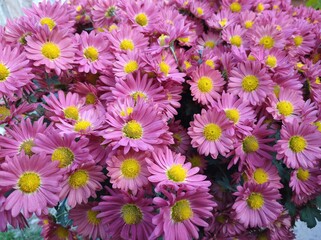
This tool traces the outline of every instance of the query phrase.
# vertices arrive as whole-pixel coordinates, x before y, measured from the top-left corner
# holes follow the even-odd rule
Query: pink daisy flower
[[[107,166],[108,174],[106,175],[110,177],[110,182],[115,190],[117,188],[122,190],[126,192],[131,191],[133,195],[137,194],[138,190],[149,184],[148,177],[150,174],[147,169],[147,164],[145,158],[149,156],[149,152],[137,152],[131,151],[126,154],[123,153],[123,151],[117,151],[117,153],[112,156],[110,161],[107,161]]]
[[[25,114],[33,112],[37,107],[36,104],[29,103],[25,101],[23,102],[17,107],[15,102],[10,102],[10,101],[6,103],[8,104],[0,104],[0,124],[7,123],[5,124],[12,125],[17,123],[17,122],[25,117]]]
[[[193,15],[198,18],[206,20],[207,19],[211,16],[213,10],[208,2],[194,1],[196,2],[192,2],[194,3],[190,5],[190,10]]]
[[[237,19],[237,18],[236,14],[235,14],[230,11],[223,9],[223,10],[218,12],[208,19],[206,21],[209,27],[214,28],[220,30],[225,28],[234,23]]]
[[[278,140],[275,146],[275,150],[277,153],[276,158],[283,161],[287,167],[296,169],[301,168],[305,169],[309,168],[313,168],[317,165],[317,161],[321,156],[321,147],[320,143],[321,133],[317,131],[317,127],[306,122],[299,123],[296,119],[291,123],[283,123],[281,131],[280,140]]]
[[[94,212],[95,211],[101,212],[96,216],[101,219],[102,219],[102,223],[109,226],[107,230],[107,234],[116,237],[120,237],[124,239],[130,239],[134,240],[143,239],[148,239],[154,229],[154,225],[152,223],[154,208],[152,205],[152,199],[144,198],[144,197],[142,192],[136,196],[132,196],[121,192],[115,192],[109,189],[110,196],[102,196],[102,201],[99,202],[98,206],[93,208]]]
[[[270,77],[266,72],[266,68],[262,68],[261,64],[255,61],[246,61],[248,62],[241,63],[235,68],[231,72],[230,79],[229,77],[228,92],[229,92],[235,95],[238,95],[241,99],[248,100],[253,106],[260,105],[264,102],[266,96],[271,94],[273,90],[273,83]]]
[[[206,34],[204,32],[202,35],[197,41],[198,41],[199,48],[203,50],[206,49],[212,49],[220,43],[220,36],[216,33],[210,32]]]
[[[27,219],[34,213],[38,215],[43,213],[47,214],[48,212],[47,207],[54,207],[59,201],[58,193],[61,189],[60,184],[62,177],[60,170],[57,166],[57,162],[51,162],[49,158],[43,154],[34,155],[29,158],[28,156],[22,154],[19,157],[7,158],[5,163],[2,164],[0,174],[2,181],[0,181],[0,187],[9,187],[13,190],[7,198],[4,204],[5,210],[10,210],[13,217],[19,216],[20,210]]]
[[[190,126],[188,129],[188,133],[192,140],[191,141],[192,146],[197,149],[199,153],[207,156],[210,154],[212,158],[216,159],[219,153],[224,156],[233,148],[234,137],[233,124],[226,118],[224,113],[220,112],[213,108],[207,111],[203,108],[201,114],[194,115],[194,121],[190,122]]]
[[[169,125],[169,131],[173,133],[174,142],[175,143],[169,146],[174,152],[175,152],[183,154],[187,153],[188,149],[189,151],[190,143],[190,138],[187,133],[186,129],[181,125],[180,126],[181,121],[179,120],[175,121],[171,121]]]
[[[72,65],[74,61],[74,57],[76,50],[74,46],[73,41],[67,33],[63,31],[59,31],[55,29],[51,31],[47,28],[40,28],[34,35],[26,37],[27,43],[25,47],[26,53],[28,59],[33,60],[33,64],[35,67],[44,66],[47,73],[50,73],[51,69],[55,71],[58,76],[61,72],[72,68]]]
[[[239,16],[239,19],[241,26],[245,28],[245,29],[249,29],[252,28],[255,23],[255,22],[257,15],[257,14],[251,11],[247,10],[246,11],[242,11]]]
[[[253,6],[253,0],[223,0],[222,3],[222,7],[223,9],[227,9],[234,13],[240,13],[241,11],[248,10]]]
[[[268,226],[271,222],[275,221],[281,213],[283,209],[281,204],[276,201],[282,198],[278,190],[270,187],[266,184],[258,185],[245,183],[244,186],[237,186],[237,192],[233,193],[237,197],[234,204],[232,206],[236,213],[236,219],[246,227],[264,227]]]
[[[142,70],[144,68],[145,64],[142,60],[141,62],[141,56],[140,58],[141,53],[137,51],[131,51],[131,52],[120,54],[116,53],[115,56],[116,56],[116,60],[113,65],[113,73],[114,71],[116,77],[120,79],[126,80],[126,76],[135,72],[138,71]]]
[[[319,179],[321,175],[321,171],[318,169],[308,169],[298,168],[291,173],[289,185],[294,192],[298,195],[304,194],[307,195],[311,195],[317,193],[320,188],[319,183]]]
[[[91,13],[93,22],[95,23],[95,27],[108,27],[117,19],[119,19],[120,10],[116,3],[119,1],[114,0],[104,1],[100,0],[94,2],[94,6],[92,6]]]
[[[8,225],[10,225],[14,228],[18,228],[22,229],[28,226],[28,224],[24,216],[20,213],[15,217],[12,216],[10,211],[4,210],[3,207],[6,199],[0,192],[0,232],[6,232],[8,229]]]
[[[192,80],[186,81],[191,85],[190,90],[191,88],[191,93],[193,97],[193,100],[204,105],[208,105],[213,104],[215,100],[219,99],[220,95],[220,92],[222,92],[225,82],[221,75],[219,71],[206,68],[203,66],[201,66],[194,72],[191,75]]]
[[[78,82],[71,87],[72,92],[79,94],[79,96],[85,98],[85,104],[87,105],[91,105],[96,106],[102,103],[99,101],[98,91],[97,87],[91,84],[87,83]]]
[[[164,115],[166,115],[168,119],[174,118],[174,116],[178,114],[177,109],[181,107],[180,101],[182,98],[183,87],[182,85],[172,81],[164,83],[163,85],[164,91],[167,97],[160,103],[162,108],[164,109]]]
[[[246,41],[247,40],[243,37],[247,31],[244,29],[239,25],[234,25],[233,27],[231,26],[223,29],[222,34],[222,39],[233,46],[240,48],[240,47],[247,48],[248,48]]]

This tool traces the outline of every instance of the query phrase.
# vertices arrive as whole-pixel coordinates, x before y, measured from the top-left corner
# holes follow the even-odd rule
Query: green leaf
[[[306,4],[306,6],[315,8],[316,9],[320,9],[321,7],[321,0],[308,0]]]
[[[300,213],[300,220],[307,223],[307,227],[310,228],[311,228],[315,227],[317,223],[316,219],[319,221],[321,221],[321,212],[320,210],[316,208],[312,208],[308,206],[304,208],[303,208]]]
[[[295,216],[296,212],[296,208],[294,204],[293,203],[289,198],[284,205],[285,207],[288,211],[291,216]]]

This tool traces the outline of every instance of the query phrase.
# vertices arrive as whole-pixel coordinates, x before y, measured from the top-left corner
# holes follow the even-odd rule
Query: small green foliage
[[[315,8],[316,9],[320,9],[321,7],[321,0],[308,0],[306,4],[306,6]]]
[[[317,224],[317,220],[320,221],[321,221],[321,211],[318,209],[313,207],[307,206],[303,208],[300,213],[300,220],[307,223],[307,227],[310,228],[312,228],[316,226]]]

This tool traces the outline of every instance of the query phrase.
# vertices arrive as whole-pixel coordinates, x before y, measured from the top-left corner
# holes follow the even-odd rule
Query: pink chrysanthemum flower
[[[115,55],[117,60],[114,62],[113,67],[113,71],[115,75],[117,78],[125,80],[127,75],[143,69],[145,65],[145,64],[141,59],[140,54],[142,53],[135,51],[131,51],[131,52],[120,54],[116,53]]]
[[[187,133],[186,129],[181,125],[180,126],[181,121],[180,120],[174,121],[170,122],[169,127],[169,131],[173,132],[174,144],[170,145],[169,147],[175,152],[183,154],[187,153],[188,149],[189,151],[190,143],[190,138]]]
[[[200,66],[197,71],[193,72],[191,75],[192,80],[186,82],[191,85],[190,90],[191,88],[191,93],[193,97],[193,100],[198,102],[204,105],[208,105],[213,104],[215,100],[219,99],[220,95],[220,93],[223,89],[225,82],[221,75],[219,71],[206,68],[204,66]]]
[[[74,46],[73,41],[70,37],[67,32],[55,29],[51,31],[46,27],[44,28],[40,28],[34,35],[26,37],[27,43],[25,47],[26,53],[28,59],[33,60],[33,66],[37,67],[45,65],[45,69],[48,74],[51,70],[55,71],[58,76],[61,72],[72,68],[72,64],[74,63],[74,57],[76,50]]]
[[[147,178],[151,175],[147,169],[147,164],[145,158],[149,156],[149,153],[131,151],[126,154],[123,153],[123,151],[119,151],[112,156],[110,161],[107,161],[107,166],[108,174],[107,174],[110,178],[110,182],[114,189],[118,188],[126,192],[131,191],[133,195],[136,195],[139,189],[141,189],[149,183]]]
[[[262,67],[260,63],[255,61],[248,61],[238,65],[237,67],[232,70],[229,80],[228,88],[228,92],[233,93],[231,94],[238,95],[241,99],[248,100],[253,106],[261,105],[264,101],[267,95],[271,94],[273,90],[273,83],[271,80],[270,76],[266,73],[266,69]]]
[[[227,10],[223,10],[218,12],[208,19],[206,21],[209,26],[209,27],[217,29],[223,29],[231,25],[237,21],[237,15]]]
[[[164,108],[164,113],[167,117],[168,119],[175,118],[173,117],[178,114],[177,109],[181,107],[180,101],[182,98],[183,87],[182,85],[172,81],[164,83],[163,85],[164,91],[167,97],[161,102],[162,106],[163,110]]]
[[[218,205],[212,200],[212,195],[202,189],[194,189],[186,192],[182,191],[178,191],[176,195],[164,192],[168,200],[156,196],[153,201],[160,211],[153,219],[153,224],[156,225],[152,234],[149,239],[156,240],[159,236],[163,236],[164,240],[197,239],[199,238],[199,227],[207,227],[208,223],[205,221],[212,215],[211,210]]]
[[[76,82],[71,88],[72,92],[79,94],[80,97],[85,98],[85,104],[87,105],[91,105],[96,106],[102,103],[100,102],[99,98],[98,89],[93,85],[88,83]]]
[[[103,182],[106,178],[102,171],[102,167],[98,165],[94,165],[94,163],[86,163],[72,171],[66,174],[66,179],[61,183],[62,188],[59,194],[60,199],[67,198],[68,205],[72,208],[76,206],[76,204],[80,204],[88,202],[89,197],[97,198],[96,192],[102,189],[100,182]]]
[[[96,33],[92,30],[89,34],[85,31],[82,31],[81,35],[77,34],[75,36],[76,41],[78,44],[78,50],[75,56],[75,63],[78,64],[78,71],[87,73],[90,72],[94,74],[107,68],[108,64],[111,64],[111,60],[113,59],[112,55],[108,52],[108,43],[106,43],[106,39],[102,33]],[[104,42],[104,44],[100,43]]]
[[[321,175],[321,171],[318,169],[307,169],[299,168],[295,170],[291,173],[291,175],[289,185],[294,192],[298,195],[303,194],[308,195],[312,195],[316,193],[317,193],[320,188],[319,183],[319,179]]]
[[[31,83],[31,81],[34,76],[31,72],[31,68],[29,68],[29,62],[27,58],[25,53],[20,51],[19,48],[12,48],[8,45],[4,45],[0,44],[0,53],[1,51],[0,60],[0,99],[4,96],[13,97],[15,92],[18,92],[19,89]]]
[[[104,224],[102,224],[101,219],[96,216],[100,213],[100,212],[93,210],[94,207],[98,205],[98,203],[96,202],[86,204],[78,205],[74,208],[70,210],[69,215],[70,219],[73,220],[73,226],[77,226],[77,233],[78,233],[84,237],[86,237],[94,239],[101,238],[99,239],[104,239],[108,238],[106,233],[108,227]]]
[[[1,164],[0,178],[1,176],[0,187],[11,187],[13,190],[7,198],[4,204],[5,211],[10,209],[13,217],[19,216],[20,210],[27,219],[34,213],[38,215],[43,213],[47,214],[48,210],[47,207],[54,207],[59,201],[58,193],[61,189],[60,183],[62,176],[56,162],[51,162],[49,158],[43,154],[39,154],[29,157],[25,155],[16,156],[12,158],[7,158],[5,163]]]
[[[246,29],[244,29],[239,25],[233,25],[235,26],[228,27],[223,29],[222,34],[222,39],[233,46],[234,46],[238,48],[244,47],[242,48],[248,48],[246,40],[243,36],[245,35],[246,31]]]
[[[245,183],[244,186],[237,186],[237,192],[233,193],[237,197],[233,206],[236,213],[236,218],[246,227],[265,227],[278,218],[283,209],[281,204],[276,201],[282,198],[278,190],[270,187],[266,184],[258,185]]]
[[[103,224],[108,225],[107,234],[116,237],[114,238],[120,237],[124,239],[130,239],[135,240],[144,239],[148,239],[154,228],[152,221],[154,209],[152,205],[152,199],[148,198],[144,198],[143,192],[140,192],[137,196],[133,196],[120,192],[115,192],[109,189],[110,196],[102,196],[102,201],[99,202],[98,206],[93,208],[94,212],[95,211],[101,212],[96,216],[101,219]]]
[[[194,115],[194,121],[190,122],[190,126],[188,129],[188,133],[192,140],[191,143],[194,148],[197,148],[198,152],[207,156],[210,154],[212,158],[216,159],[219,153],[224,156],[232,149],[234,141],[234,136],[233,125],[225,116],[224,112],[219,112],[214,108],[207,111],[203,108],[201,114]]]
[[[281,133],[280,138],[275,146],[275,150],[277,153],[276,158],[283,161],[287,167],[297,169],[301,167],[305,169],[309,168],[313,168],[317,165],[317,161],[321,156],[321,143],[320,145],[321,133],[317,129],[317,127],[306,122],[299,123],[295,118],[292,123],[284,123],[280,132]]]
[[[202,35],[197,41],[200,49],[204,50],[207,49],[212,49],[220,43],[220,36],[216,33],[210,32],[206,34],[204,32]]]
[[[223,0],[222,3],[222,7],[223,9],[227,9],[232,12],[235,13],[240,13],[241,11],[248,10],[253,6],[253,0]]]
[[[91,10],[93,21],[95,25],[95,27],[108,27],[117,19],[119,19],[120,10],[116,3],[119,1],[113,0],[106,1],[100,0],[93,2],[95,3]]]
[[[190,188],[198,188],[196,187],[204,188],[208,188],[212,184],[208,181],[205,181],[206,177],[205,175],[197,174],[199,171],[199,167],[193,168],[192,167],[190,162],[185,162],[186,158],[180,154],[176,154],[167,148],[163,149],[160,149],[157,151],[152,152],[152,159],[147,158],[148,165],[149,163],[148,169],[151,174],[151,176],[147,179],[151,182],[157,184],[155,190],[159,192],[163,186],[169,187],[170,186],[177,190],[178,188],[182,186]]]
[[[18,123],[16,122],[24,118],[26,113],[29,113],[35,110],[38,107],[34,104],[31,104],[25,101],[21,101],[23,102],[17,107],[14,105],[17,103],[13,102],[9,102],[6,106],[6,104],[0,104],[0,124],[7,123],[5,124],[12,125]]]
[[[206,20],[207,19],[212,15],[213,10],[208,2],[194,1],[196,2],[192,2],[194,3],[190,5],[190,10],[193,15],[198,18]]]
[[[255,22],[257,15],[257,14],[251,11],[247,10],[246,11],[242,11],[239,16],[239,20],[242,27],[244,27],[246,29],[251,29],[255,23]]]

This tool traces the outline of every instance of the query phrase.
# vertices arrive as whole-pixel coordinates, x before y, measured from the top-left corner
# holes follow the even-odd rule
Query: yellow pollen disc
[[[242,145],[243,151],[246,153],[251,153],[255,152],[259,149],[259,145],[258,141],[255,136],[248,136],[243,140]]]
[[[274,39],[270,36],[263,36],[260,40],[259,44],[263,46],[266,49],[271,49],[274,45],[275,44]]]
[[[132,139],[139,139],[141,138],[143,134],[143,130],[141,124],[138,122],[134,120],[131,120],[124,126],[122,130],[125,136]]]
[[[88,105],[93,104],[96,102],[96,98],[94,94],[92,93],[88,93],[85,98],[86,99],[85,103]]]
[[[242,39],[239,35],[235,35],[230,38],[230,43],[235,46],[240,47],[242,44]]]
[[[137,160],[133,158],[130,158],[123,161],[120,167],[121,172],[123,176],[130,179],[134,179],[139,176],[139,175],[141,171],[141,166],[138,160]]]
[[[320,131],[321,133],[321,121],[317,121],[319,122],[315,122],[314,125],[317,126],[318,131]]]
[[[178,38],[179,41],[183,43],[187,43],[191,40],[190,39],[189,37],[184,37],[186,38]]]
[[[248,29],[252,28],[252,27],[254,23],[253,21],[248,20],[247,22],[246,20],[244,24],[246,29]]]
[[[226,117],[230,120],[234,122],[234,124],[238,123],[238,122],[240,118],[240,114],[238,110],[236,109],[229,109],[225,110]]]
[[[64,109],[64,114],[65,118],[69,119],[78,120],[79,116],[79,112],[77,107],[73,106],[70,106]]]
[[[171,219],[175,222],[177,223],[182,222],[191,218],[193,214],[193,212],[189,201],[185,199],[184,199],[176,202],[171,208]]]
[[[186,71],[187,70],[191,67],[192,67],[192,64],[188,61],[185,60],[184,62],[185,66]]]
[[[254,171],[253,177],[256,183],[261,184],[263,184],[267,182],[269,178],[268,175],[268,174],[264,169],[260,168],[259,168]]]
[[[128,39],[125,39],[121,41],[120,44],[120,49],[122,50],[126,50],[124,51],[130,50],[130,51],[134,50],[134,44],[132,40]]]
[[[210,92],[213,88],[213,84],[212,79],[206,76],[202,76],[198,81],[197,84],[198,88],[202,93],[206,93]]]
[[[85,58],[91,61],[92,62],[96,61],[97,60],[99,56],[99,52],[98,51],[95,47],[91,46],[90,46],[86,48],[85,48],[83,52]]]
[[[109,26],[108,31],[111,32],[118,29],[118,26],[115,24],[111,24],[113,25]]]
[[[206,140],[211,141],[215,141],[219,139],[221,137],[222,133],[222,129],[217,124],[211,123],[204,126],[203,134]]]
[[[59,226],[55,232],[55,233],[58,238],[63,240],[68,239],[69,233],[68,229],[65,228],[61,226]]]
[[[56,25],[55,21],[51,18],[47,17],[42,18],[40,21],[40,23],[43,27],[43,25],[47,25],[51,31]]]
[[[3,120],[11,115],[10,109],[9,109],[4,106],[0,106],[0,120],[3,121]]]
[[[268,55],[266,61],[265,60],[266,65],[267,65],[272,68],[274,68],[277,64],[277,59],[276,57],[272,55]]]
[[[199,16],[202,16],[204,13],[203,9],[199,7],[195,9],[197,10],[196,11]]]
[[[128,61],[125,65],[123,71],[128,74],[131,73],[132,73],[137,70],[139,65],[138,65],[137,61],[133,60]]]
[[[80,132],[88,130],[89,127],[91,127],[91,122],[84,120],[80,121],[79,121],[74,125],[74,129],[76,132]]]
[[[278,99],[279,97],[279,95],[281,90],[279,85],[275,85],[277,86],[274,86],[274,94],[275,94]]]
[[[168,169],[166,173],[168,178],[169,179],[175,182],[181,182],[185,181],[185,180],[187,176],[187,170],[184,168],[183,168],[181,164],[175,164],[169,169]]]
[[[225,27],[227,22],[227,20],[228,19],[224,18],[220,20],[219,23],[221,27]]]
[[[247,200],[247,202],[248,206],[254,210],[257,210],[263,207],[264,203],[264,199],[262,195],[263,194],[257,193],[251,193]]]
[[[59,161],[59,168],[63,168],[69,166],[74,160],[74,154],[69,148],[65,147],[57,147],[52,154],[52,158],[51,156],[52,161]]]
[[[133,93],[132,92],[131,96],[136,102],[138,99],[138,97],[142,99],[147,99],[147,95],[144,93],[140,91],[137,91]]]
[[[303,37],[299,35],[298,35],[296,36],[295,36],[293,40],[296,46],[298,47],[302,44],[303,40]]]
[[[204,45],[207,49],[208,48],[213,49],[215,46],[215,42],[213,41],[206,41]]]
[[[321,82],[320,77],[316,77],[315,82],[315,83],[319,85],[320,83],[321,85]]]
[[[254,91],[258,88],[259,84],[259,81],[257,77],[253,75],[248,75],[244,77],[242,81],[242,89],[246,92],[250,92]]]
[[[140,13],[136,15],[135,20],[138,25],[139,23],[139,25],[144,27],[144,26],[148,25],[148,18],[146,14],[144,13]]]
[[[294,109],[293,104],[291,102],[287,101],[281,101],[277,103],[277,108],[280,114],[284,116],[288,116],[292,114]]]
[[[227,219],[223,214],[219,215],[215,218],[216,221],[222,224],[224,224]]]
[[[289,147],[293,152],[297,153],[301,152],[306,148],[307,144],[306,140],[301,136],[294,136],[290,138],[289,143]]]
[[[18,184],[19,189],[24,193],[28,193],[27,194],[36,192],[40,186],[41,184],[41,179],[38,173],[34,172],[25,172],[19,177]]]
[[[139,224],[142,220],[143,219],[143,215],[141,210],[137,205],[133,204],[125,204],[121,209],[121,211],[122,217],[125,223],[129,225]]]
[[[256,59],[253,55],[249,54],[251,55],[248,55],[247,59],[250,61],[255,61]]]
[[[88,222],[92,224],[93,225],[99,225],[101,221],[101,219],[97,218],[97,216],[99,213],[99,212],[91,210],[87,211],[87,216]]]
[[[34,154],[31,149],[32,149],[33,145],[34,147],[34,143],[33,139],[30,139],[25,141],[20,145],[19,150],[20,153],[23,149],[25,153],[25,154],[29,156],[32,156]]]
[[[170,67],[166,62],[162,61],[161,61],[159,65],[160,71],[166,76],[168,76],[169,73],[171,68]]]
[[[51,42],[47,42],[43,44],[41,49],[42,55],[48,59],[53,60],[59,58],[61,53],[60,50],[59,46],[56,44]]]
[[[159,39],[159,42],[160,46],[164,46],[166,42],[164,41],[168,38],[170,37],[167,35],[162,34],[158,39]]]
[[[201,157],[197,155],[192,156],[190,159],[189,157],[189,161],[192,165],[192,167],[201,167],[202,162],[201,161]]]
[[[265,10],[263,9],[265,9],[263,4],[261,3],[259,3],[256,8],[256,11],[260,13],[261,12]]]
[[[69,178],[69,184],[73,189],[77,189],[81,187],[84,187],[87,183],[89,179],[89,176],[87,171],[80,169],[82,170],[78,170],[71,174]]]
[[[243,9],[242,8],[241,4],[237,2],[233,2],[230,6],[230,10],[233,12],[239,12]]]
[[[307,181],[309,179],[310,175],[309,171],[308,170],[304,170],[301,168],[299,168],[297,172],[297,178],[302,181]]]
[[[212,69],[216,68],[215,67],[215,64],[213,60],[211,59],[209,59],[205,61],[206,62],[204,63]]]
[[[0,82],[2,82],[6,81],[10,74],[10,71],[4,64],[0,63]]]

